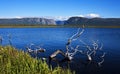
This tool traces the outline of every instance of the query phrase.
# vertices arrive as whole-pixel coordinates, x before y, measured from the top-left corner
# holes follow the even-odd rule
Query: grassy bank
[[[52,27],[53,28],[58,26],[55,25],[0,25],[0,28],[47,28]]]
[[[87,28],[120,28],[120,26],[114,25],[116,26],[108,26],[104,25],[106,26],[100,25],[102,26],[98,25],[100,26],[96,25],[92,25],[90,26],[84,25],[86,29]],[[68,27],[72,28],[72,27],[76,28],[83,27],[83,25],[66,25],[61,27]]]
[[[18,51],[18,50],[10,46],[0,46],[0,74],[74,74],[69,70],[71,69],[62,69],[61,67],[57,67],[53,69],[51,66],[49,69],[49,67],[45,61],[40,60],[33,58],[27,53],[22,51]]]
[[[75,28],[84,27],[81,25],[0,25],[0,28],[57,28],[55,27],[62,28]],[[85,25],[85,28],[120,28],[120,26],[115,25],[117,26],[102,26],[104,25],[100,26],[96,25],[98,26],[93,25],[89,26]]]

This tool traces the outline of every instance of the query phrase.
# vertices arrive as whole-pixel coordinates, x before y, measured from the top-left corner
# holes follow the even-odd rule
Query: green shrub
[[[0,74],[72,74],[74,73],[69,70],[71,69],[62,69],[61,67],[57,67],[53,69],[52,68],[51,66],[49,69],[49,67],[45,61],[39,60],[35,58],[32,58],[28,53],[21,51],[19,51],[13,47],[9,46],[0,46]]]

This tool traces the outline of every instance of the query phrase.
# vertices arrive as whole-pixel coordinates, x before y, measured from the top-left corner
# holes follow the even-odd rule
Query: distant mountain
[[[64,21],[59,20],[55,21],[57,25],[64,25],[64,23],[65,21]]]
[[[74,26],[79,25],[77,26],[85,24],[87,26],[120,26],[120,18],[92,18],[78,17],[71,17],[67,20],[63,20],[65,21],[58,20],[56,21],[52,19],[42,18],[17,18],[9,19],[11,18],[7,19],[0,19],[0,25],[68,25],[72,26],[76,25]]]
[[[120,26],[120,18],[91,18],[77,17],[72,17],[70,18],[66,21],[65,21],[64,25],[83,25],[84,24],[88,26]]]
[[[10,24],[21,25],[21,24],[28,25],[56,25],[56,23],[53,19],[39,18],[16,18],[12,19],[0,19],[0,25],[6,25]]]

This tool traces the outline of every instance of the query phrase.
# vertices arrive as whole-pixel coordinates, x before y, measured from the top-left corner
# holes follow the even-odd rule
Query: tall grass
[[[0,46],[0,74],[72,74],[74,73],[69,70],[71,69],[62,69],[61,67],[57,67],[53,69],[51,66],[49,69],[49,67],[45,61],[39,60],[31,57],[28,53],[21,51],[19,51],[13,47],[9,46]]]

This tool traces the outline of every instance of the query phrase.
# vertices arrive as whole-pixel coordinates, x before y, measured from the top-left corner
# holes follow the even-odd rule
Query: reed
[[[53,69],[53,68],[48,66],[46,62],[47,61],[43,61],[39,59],[33,58],[27,53],[23,51],[15,49],[14,47],[8,46],[0,46],[0,74],[75,74],[75,72],[73,72],[69,69],[63,69],[60,67],[59,66]]]

